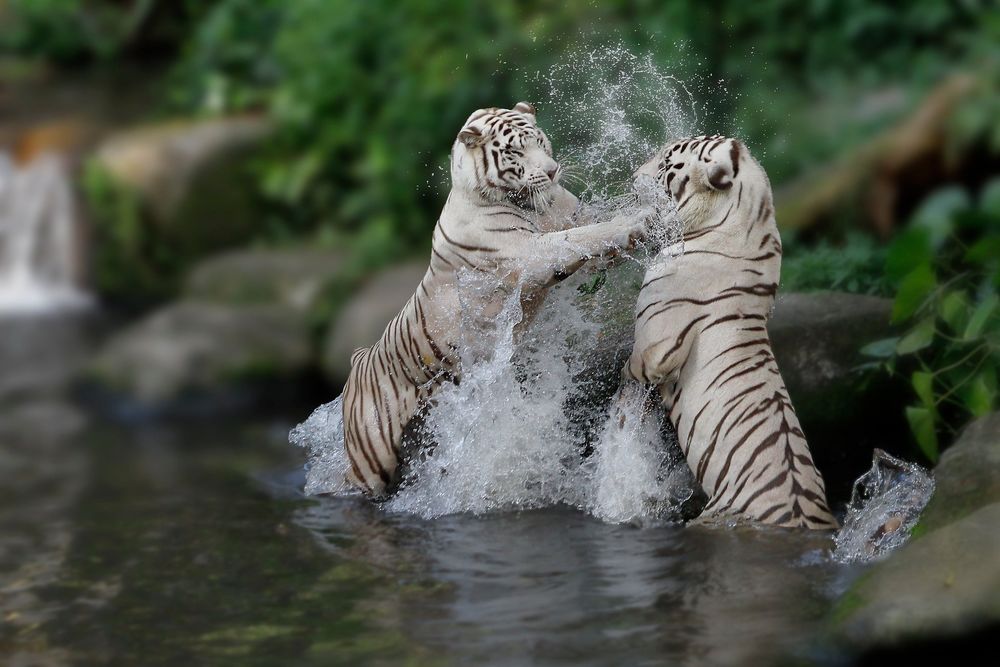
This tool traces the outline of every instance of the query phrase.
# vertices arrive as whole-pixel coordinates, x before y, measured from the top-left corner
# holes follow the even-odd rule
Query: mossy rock
[[[230,251],[207,259],[197,264],[185,278],[183,292],[186,299],[235,305],[244,304],[281,304],[303,311],[312,309],[330,284],[337,280],[344,268],[344,254],[336,251],[301,248],[283,248],[279,249],[254,249]]]
[[[87,211],[94,233],[93,272],[97,289],[107,298],[131,304],[159,300],[176,292],[183,272],[200,258],[255,238],[263,224],[263,209],[257,199],[254,179],[247,167],[250,158],[268,134],[268,125],[256,118],[233,118],[204,121],[173,122],[126,131],[107,140],[86,164],[83,182]]]
[[[994,413],[980,419],[966,427],[955,444],[945,451],[934,471],[935,483],[935,493],[922,515],[916,530],[923,532],[933,531],[964,517],[987,505],[1000,502],[1000,413]]]
[[[350,370],[350,356],[355,348],[372,346],[380,338],[389,322],[402,308],[413,294],[427,270],[427,259],[419,259],[392,266],[370,277],[332,320],[322,351],[322,364],[324,372],[332,383],[339,384],[345,381]]]
[[[235,306],[182,301],[158,310],[111,338],[85,371],[85,380],[97,389],[136,411],[168,412],[183,411],[184,404],[218,405],[229,402],[224,399],[262,388],[274,392],[282,381],[293,383],[309,370],[312,359],[312,347],[308,325],[300,312],[283,305],[257,305]]]
[[[1000,622],[1000,413],[994,413],[971,424],[942,458],[935,470],[936,490],[912,536],[911,541],[872,568],[839,599],[830,621],[836,634],[855,648],[897,646],[904,642],[940,640],[965,635]]]
[[[832,618],[836,634],[852,646],[862,649],[965,634],[1000,621],[1000,503],[994,503],[981,508],[959,520],[912,540],[884,561],[879,563],[843,595],[834,610]]]

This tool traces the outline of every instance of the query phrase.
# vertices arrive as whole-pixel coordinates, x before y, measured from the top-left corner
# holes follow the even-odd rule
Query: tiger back
[[[691,470],[710,498],[701,519],[734,518],[787,527],[834,528],[837,524],[827,504],[823,480],[813,460],[773,354],[766,326],[778,288],[782,247],[775,219],[771,187],[764,171],[740,141],[716,135],[687,139],[668,145],[637,171],[637,177],[653,178],[674,201],[683,226],[683,253],[677,258],[659,260],[646,272],[636,306],[635,344],[624,375],[657,386]]]

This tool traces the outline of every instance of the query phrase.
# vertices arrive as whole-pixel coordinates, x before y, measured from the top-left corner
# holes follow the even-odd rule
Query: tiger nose
[[[559,170],[559,164],[555,164],[546,170],[546,173],[550,180],[551,181],[555,181],[557,175]]]

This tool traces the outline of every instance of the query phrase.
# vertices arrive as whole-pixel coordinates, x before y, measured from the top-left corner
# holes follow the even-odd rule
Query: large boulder
[[[909,453],[908,429],[903,418],[907,390],[883,373],[862,372],[858,369],[867,361],[859,350],[867,344],[892,335],[890,324],[892,301],[884,298],[835,292],[779,294],[768,329],[777,362],[817,464],[826,479],[829,495],[837,500],[847,498],[854,479],[869,468],[872,450],[878,447],[905,459]]]
[[[954,445],[945,451],[934,471],[935,483],[935,493],[925,510],[917,527],[916,532],[931,531],[957,520],[987,505],[1000,502],[1000,413],[994,413],[978,420],[967,427]],[[1000,551],[996,556],[1000,560]]]
[[[937,488],[910,542],[876,565],[850,588],[838,603],[833,618],[835,632],[853,647],[867,650],[917,641],[942,641],[1000,623],[1000,412],[972,424],[945,454],[935,471]]]
[[[412,295],[427,270],[426,260],[418,260],[391,267],[371,277],[344,306],[331,325],[323,347],[322,362],[324,373],[331,382],[339,385],[345,381],[350,370],[350,357],[355,348],[371,346],[380,338],[390,320],[398,313]]]
[[[859,581],[841,601],[837,611],[839,632],[853,645],[862,648],[958,635],[975,631],[988,625],[1000,623],[1000,503],[993,503],[904,545],[887,560],[878,564]]]
[[[285,305],[257,305],[231,306],[193,302],[178,302],[155,312],[111,338],[86,370],[86,378],[114,399],[116,405],[143,411],[184,411],[190,408],[213,409],[221,404],[243,404],[258,397],[258,391],[276,389],[283,380],[295,380],[308,371],[312,358],[312,348],[308,326],[300,313]]]
[[[256,249],[232,251],[205,260],[195,266],[185,279],[184,294],[186,299],[231,304],[250,304],[277,303],[299,310],[307,311],[317,303],[325,288],[339,276],[344,267],[344,254],[335,251],[300,248]]]
[[[94,227],[94,278],[101,293],[121,301],[142,302],[173,294],[184,271],[197,259],[251,239],[261,228],[263,211],[256,199],[253,178],[247,168],[250,155],[269,133],[269,123],[258,117],[246,116],[197,121],[177,121],[136,128],[111,136],[103,142],[87,165],[84,181],[88,213]]]

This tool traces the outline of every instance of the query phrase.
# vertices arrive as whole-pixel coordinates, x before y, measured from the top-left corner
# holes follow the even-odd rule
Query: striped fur
[[[469,118],[452,146],[451,167],[452,189],[433,233],[430,265],[417,290],[373,346],[355,351],[343,398],[345,445],[351,468],[349,480],[371,497],[384,497],[398,482],[399,447],[406,424],[442,383],[456,381],[460,373],[457,352],[463,325],[458,286],[459,272],[471,271],[496,284],[493,294],[484,296],[483,313],[486,319],[498,312],[506,296],[519,289],[528,319],[546,288],[577,270],[588,258],[604,256],[628,246],[645,232],[644,222],[626,217],[582,226],[576,198],[559,185],[560,167],[553,157],[549,140],[536,123],[533,107],[521,102],[511,110],[493,108],[476,111]]]
[[[686,139],[667,146],[636,172],[656,179],[674,201],[683,224],[684,251],[677,259],[657,261],[646,273],[636,308],[635,343],[625,376],[657,386],[692,471],[710,498],[701,518],[737,518],[781,526],[821,529],[837,527],[825,497],[824,483],[814,463],[773,354],[766,327],[778,287],[782,247],[775,220],[771,188],[765,172],[739,141],[716,135]]]

